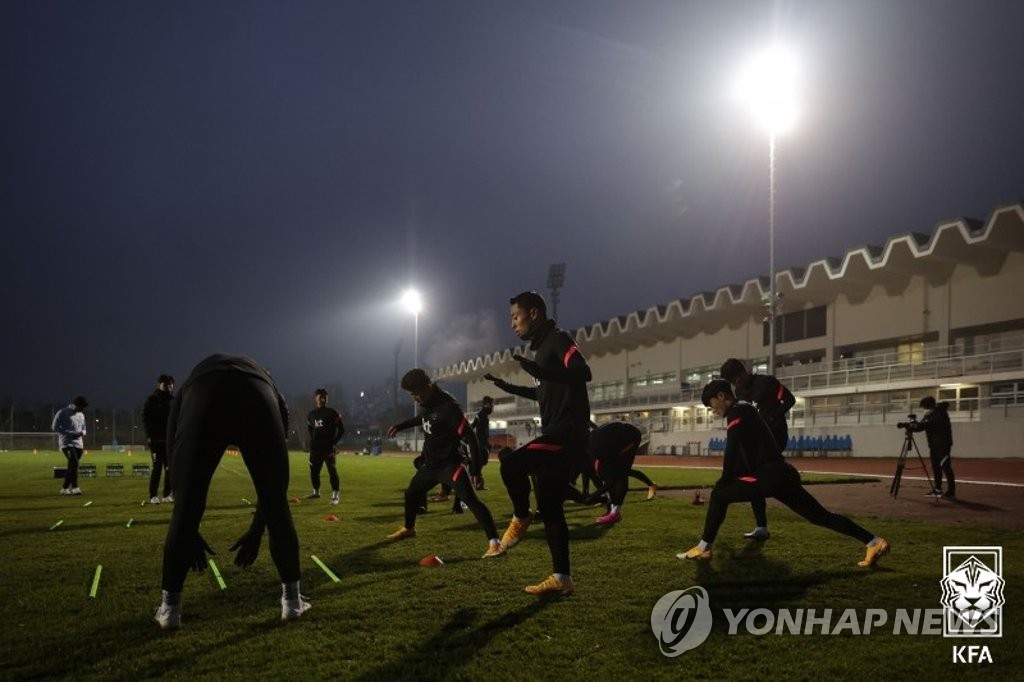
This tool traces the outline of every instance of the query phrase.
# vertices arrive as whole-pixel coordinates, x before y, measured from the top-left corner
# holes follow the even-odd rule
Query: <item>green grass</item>
[[[711,564],[682,563],[673,556],[698,538],[706,508],[691,505],[689,494],[645,502],[639,488],[626,499],[624,522],[607,531],[592,524],[598,510],[567,504],[577,594],[567,599],[539,600],[521,591],[550,573],[550,558],[539,526],[504,559],[480,561],[487,542],[470,514],[454,516],[440,503],[418,521],[419,536],[393,544],[383,538],[401,524],[401,496],[412,470],[409,458],[341,456],[342,504],[332,509],[324,499],[291,506],[302,546],[303,591],[315,607],[297,623],[279,623],[279,584],[265,545],[254,567],[236,569],[227,548],[249,523],[253,490],[240,457],[225,457],[212,486],[203,528],[228,587],[222,592],[209,572],[189,575],[184,592],[182,630],[164,634],[149,620],[159,601],[161,552],[170,506],[139,505],[146,496],[146,479],[102,477],[106,461],[147,462],[146,455],[90,454],[87,459],[99,465],[98,479],[81,479],[84,497],[60,497],[50,468],[64,462],[60,454],[0,454],[0,536],[4,560],[0,599],[3,609],[0,678],[208,679],[601,679],[889,679],[986,674],[1019,679],[1024,657],[1016,643],[1024,629],[1024,540],[1019,533],[858,517],[859,522],[892,541],[894,552],[874,571],[856,567],[863,550],[856,542],[810,525],[785,510],[771,509],[773,539],[762,546],[746,544],[739,535],[752,525],[748,509],[734,508],[721,532]],[[1002,545],[1006,586],[1003,639],[989,639],[995,666],[952,665],[951,645],[973,643],[934,636],[893,636],[890,629],[863,636],[728,636],[721,608],[884,608],[938,608],[943,545]],[[708,590],[717,620],[706,643],[677,658],[664,658],[650,629],[650,611],[662,594],[700,584]],[[490,490],[481,494],[502,529],[511,508],[494,463],[486,470]],[[653,478],[669,488],[709,485],[715,472],[648,469]],[[309,487],[305,455],[293,454],[291,493],[300,497]],[[342,579],[334,584],[308,557],[315,553]],[[431,553],[447,561],[442,568],[420,568],[416,562]],[[104,565],[97,599],[87,597],[97,564]],[[337,523],[323,520],[331,512],[341,517]]]

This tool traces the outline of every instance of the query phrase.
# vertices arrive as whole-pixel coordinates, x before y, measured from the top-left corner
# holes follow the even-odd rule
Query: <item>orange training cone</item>
[[[439,567],[445,565],[441,558],[435,555],[428,555],[419,560],[419,565],[425,567]]]

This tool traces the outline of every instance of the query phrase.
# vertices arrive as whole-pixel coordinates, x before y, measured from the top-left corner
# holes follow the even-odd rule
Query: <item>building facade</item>
[[[846,456],[896,456],[904,439],[896,424],[907,420],[925,394],[947,402],[954,425],[955,457],[1024,457],[1024,204],[999,207],[985,223],[966,219],[940,224],[932,235],[907,234],[891,238],[884,246],[853,249],[840,259],[827,259],[776,273],[776,374],[798,398],[790,416],[791,449],[808,454]],[[754,371],[767,372],[768,328],[765,319],[769,279],[758,278],[576,329],[575,336],[595,375],[589,387],[594,422],[628,419],[649,434],[651,454],[708,454],[724,436],[724,427],[700,403],[700,390],[729,356],[743,359]],[[496,398],[492,426],[521,440],[534,436],[538,423],[536,403],[501,393],[482,376],[489,372],[515,384],[532,382],[511,356],[526,349],[524,345],[466,360],[440,369],[434,378],[465,383],[471,412],[486,393]]]

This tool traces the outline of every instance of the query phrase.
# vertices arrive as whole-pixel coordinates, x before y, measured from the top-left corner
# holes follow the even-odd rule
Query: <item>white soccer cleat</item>
[[[161,502],[160,498],[156,496],[154,496],[150,498],[149,503],[152,504],[160,504]]]
[[[181,620],[181,609],[180,605],[176,606],[161,604],[154,616],[154,621],[164,630],[170,630],[179,628]]]
[[[82,490],[78,487],[73,487],[75,488],[72,488],[69,494],[74,495],[81,495],[83,494]]]
[[[281,616],[282,621],[288,621],[297,619],[311,608],[311,604],[300,595],[298,599],[287,599],[282,597],[281,602],[282,609]]]

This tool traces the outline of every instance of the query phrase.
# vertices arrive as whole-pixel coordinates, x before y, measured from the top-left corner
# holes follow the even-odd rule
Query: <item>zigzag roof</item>
[[[932,235],[910,233],[889,238],[883,247],[867,245],[851,249],[841,258],[826,257],[811,263],[805,268],[792,268],[776,272],[776,289],[786,302],[801,307],[827,304],[842,293],[854,300],[865,297],[873,286],[880,285],[895,293],[907,286],[913,276],[922,275],[937,285],[947,279],[957,264],[972,265],[982,276],[998,272],[1008,252],[1024,252],[1024,204],[1016,203],[997,208],[986,222],[962,218],[939,224]],[[575,338],[590,356],[598,356],[626,348],[635,348],[682,337],[689,338],[702,331],[714,331],[728,324],[738,324],[762,313],[765,300],[769,294],[769,278],[764,276],[747,280],[742,284],[727,284],[716,289],[615,317],[575,330]],[[526,350],[525,344],[450,365],[439,370],[435,377],[473,380],[512,361],[512,355]]]

